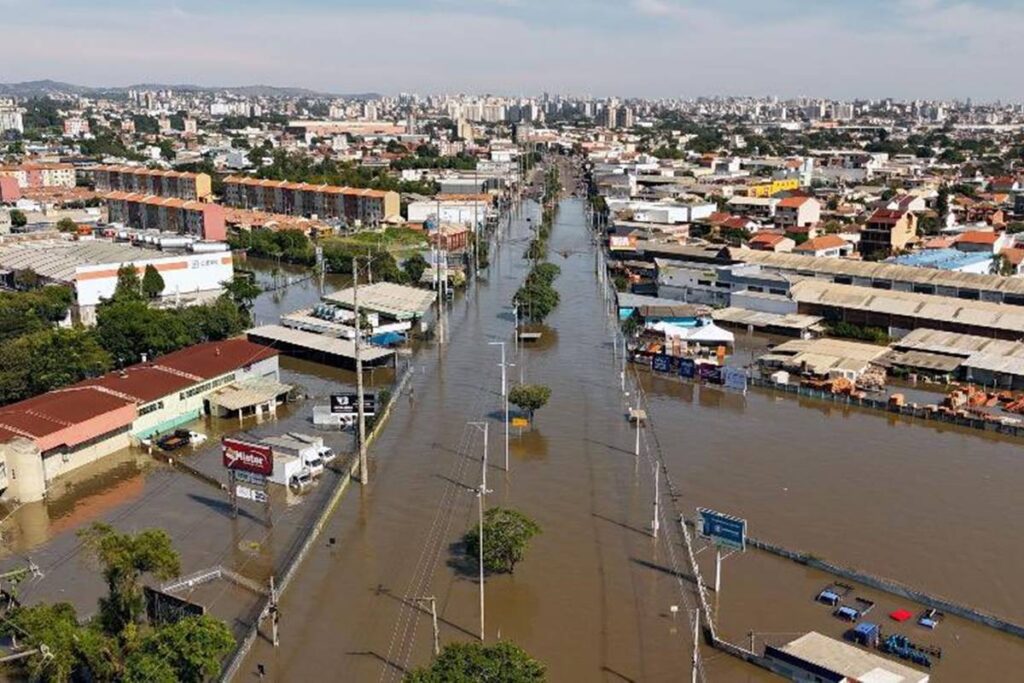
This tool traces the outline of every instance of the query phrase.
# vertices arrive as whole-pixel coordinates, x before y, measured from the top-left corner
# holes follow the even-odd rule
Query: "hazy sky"
[[[1020,100],[1024,57],[1024,4],[1016,0],[577,0],[163,0],[1,0],[5,57],[0,82],[49,78],[89,85],[125,85],[141,82],[193,83],[204,85],[293,85],[334,92],[481,92],[534,94],[543,90],[579,94],[637,96],[688,96],[722,94],[817,95],[839,97],[962,97]]]

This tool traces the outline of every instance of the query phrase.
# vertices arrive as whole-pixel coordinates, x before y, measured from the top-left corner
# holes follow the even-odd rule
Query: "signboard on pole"
[[[679,365],[679,375],[683,378],[691,379],[695,376],[696,370],[696,365],[693,359],[685,358],[681,358]]]
[[[235,494],[237,498],[254,501],[260,503],[268,503],[268,497],[266,491],[241,484],[236,484],[235,489]]]
[[[700,535],[709,539],[717,545],[723,547],[745,550],[746,536],[746,520],[742,519],[704,508],[698,508],[697,512],[700,520],[699,531]]]
[[[354,415],[358,414],[358,394],[354,393],[338,393],[330,395],[330,404],[331,412],[335,414]],[[363,410],[365,416],[371,416],[375,415],[376,402],[376,395],[372,393],[364,393],[363,402]]]
[[[272,449],[268,446],[228,437],[223,437],[222,442],[222,451],[223,465],[230,470],[247,472],[267,476],[272,475],[274,462]]]

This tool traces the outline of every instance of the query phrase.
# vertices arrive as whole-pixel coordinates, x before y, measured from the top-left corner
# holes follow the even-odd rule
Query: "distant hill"
[[[58,94],[73,95],[87,95],[122,94],[130,90],[172,90],[182,92],[222,92],[248,97],[281,97],[288,98],[311,97],[339,97],[349,99],[374,99],[380,96],[376,93],[365,93],[343,94],[325,93],[303,88],[260,85],[238,86],[200,86],[189,84],[159,84],[153,83],[139,84],[122,87],[90,87],[50,80],[38,80],[15,83],[0,83],[0,96],[15,97],[39,97]]]

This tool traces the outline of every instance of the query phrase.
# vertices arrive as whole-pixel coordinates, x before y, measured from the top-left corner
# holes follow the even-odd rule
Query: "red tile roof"
[[[791,196],[781,200],[777,206],[777,208],[799,208],[811,199],[810,197],[802,196]]]
[[[825,249],[829,249],[840,248],[846,246],[847,242],[837,235],[831,234],[827,234],[806,241],[800,245],[794,248],[794,251],[805,252],[814,252]]]
[[[994,245],[998,239],[998,235],[994,232],[988,231],[976,231],[968,231],[961,233],[957,240],[958,243],[963,243],[983,245]]]

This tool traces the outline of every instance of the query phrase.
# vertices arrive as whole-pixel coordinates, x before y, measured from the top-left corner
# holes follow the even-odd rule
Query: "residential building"
[[[72,116],[67,118],[63,122],[63,127],[64,135],[70,137],[75,138],[82,137],[90,133],[90,126],[88,120],[79,116]]]
[[[192,173],[127,166],[98,166],[92,169],[96,192],[118,191],[165,197],[174,197],[185,200],[195,200],[208,201],[212,199],[212,178],[206,173]]]
[[[1004,232],[997,232],[990,230],[970,230],[960,234],[956,239],[954,246],[957,251],[984,254],[991,256],[1002,251],[1006,247],[1010,246],[1012,239]]]
[[[110,223],[119,223],[131,228],[191,235],[201,240],[223,241],[226,237],[225,208],[216,204],[185,200],[174,197],[163,197],[119,191],[113,191],[101,196],[108,208]]]
[[[847,242],[837,235],[831,234],[827,234],[809,239],[795,247],[792,251],[795,253],[819,257],[836,258],[850,255],[853,250],[853,245]]]
[[[74,188],[76,183],[74,165],[62,163],[26,163],[18,165],[0,166],[0,177],[13,177],[17,182],[19,187],[23,189],[36,189],[50,187]]]
[[[820,221],[821,203],[813,197],[799,196],[792,196],[781,200],[776,207],[774,222],[776,227],[786,230],[793,227],[808,227],[814,225]]]
[[[24,132],[23,117],[23,110],[15,106],[9,105],[0,105],[0,135],[10,130],[16,131],[20,134]]]
[[[861,233],[860,252],[868,257],[883,258],[905,250],[916,239],[917,227],[917,215],[906,210],[878,209],[870,217]]]
[[[796,245],[794,240],[780,233],[774,232],[760,232],[749,241],[747,245],[750,249],[762,251],[768,251],[778,253],[785,253],[792,252]]]
[[[400,198],[398,192],[281,181],[264,180],[239,176],[230,176],[225,179],[224,201],[229,206],[291,215],[316,216],[322,220],[341,219],[351,223],[373,225],[400,217]]]
[[[407,218],[410,223],[423,223],[430,219],[443,223],[447,223],[473,226],[483,222],[487,217],[491,202],[491,196],[487,194],[469,194],[467,195],[439,195],[434,199],[410,202],[407,206]]]
[[[800,182],[798,178],[784,178],[762,181],[759,180],[747,185],[743,189],[747,197],[768,198],[782,192],[788,192],[797,190],[800,186]]]

